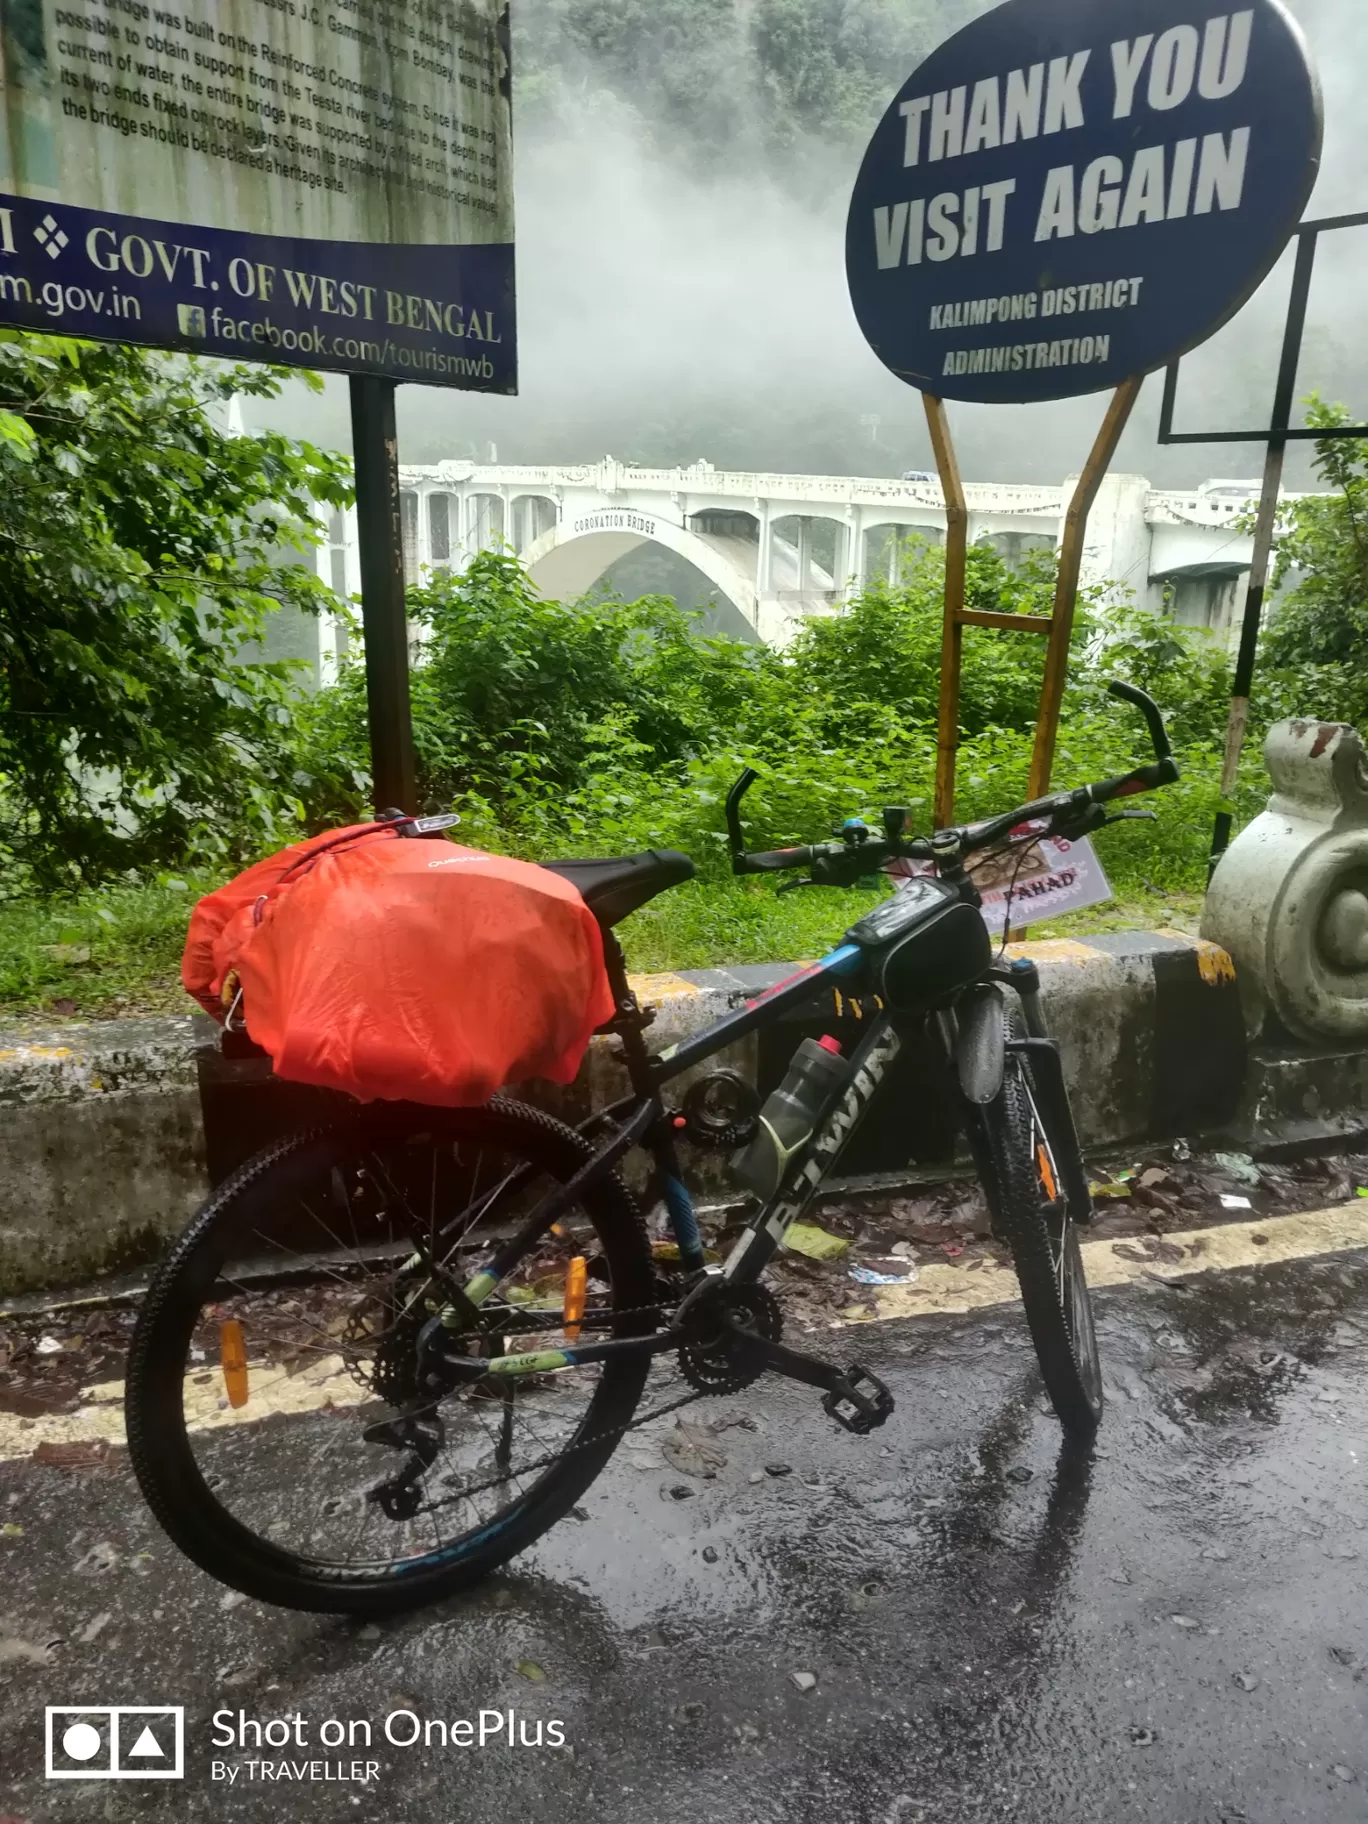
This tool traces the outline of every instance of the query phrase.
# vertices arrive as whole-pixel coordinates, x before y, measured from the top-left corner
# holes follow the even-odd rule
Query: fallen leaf
[[[1147,1168],[1139,1175],[1139,1185],[1145,1188],[1162,1190],[1176,1188],[1176,1182],[1170,1173],[1160,1166],[1152,1166]]]
[[[518,1661],[515,1669],[519,1675],[530,1682],[537,1683],[545,1682],[547,1675],[543,1668],[535,1662],[528,1659]]]
[[[676,1427],[661,1443],[661,1451],[668,1462],[682,1473],[704,1479],[714,1479],[728,1460],[726,1451],[705,1427],[681,1420],[676,1421]]]
[[[847,1252],[851,1245],[849,1240],[832,1234],[815,1224],[803,1222],[794,1222],[785,1234],[785,1244],[787,1248],[814,1260],[829,1260],[838,1258]]]
[[[38,1444],[32,1454],[32,1461],[41,1465],[65,1469],[97,1468],[108,1464],[111,1448],[109,1439],[97,1439],[60,1442],[45,1441]]]

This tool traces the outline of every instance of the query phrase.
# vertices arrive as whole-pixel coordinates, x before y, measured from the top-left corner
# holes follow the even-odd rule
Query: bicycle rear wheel
[[[969,1113],[969,1137],[997,1233],[1010,1245],[1027,1319],[1047,1392],[1064,1430],[1084,1443],[1095,1437],[1103,1410],[1102,1374],[1090,1299],[1077,1234],[1063,1195],[1057,1143],[1042,1117],[1029,1069],[1020,1054],[1008,1053],[1001,1088],[992,1102]],[[1019,1037],[1025,1032],[1019,1008],[1008,1009],[1010,1036]]]
[[[362,1111],[344,1126],[287,1139],[252,1160],[210,1198],[156,1274],[133,1334],[125,1396],[130,1453],[143,1494],[174,1543],[212,1575],[253,1597],[299,1609],[380,1613],[427,1602],[467,1586],[532,1543],[570,1509],[600,1472],[634,1414],[650,1365],[644,1354],[532,1376],[463,1380],[434,1404],[418,1383],[417,1336],[452,1284],[462,1285],[540,1200],[591,1157],[585,1141],[541,1112],[501,1100],[474,1111],[388,1105]],[[480,1308],[478,1327],[461,1335],[462,1351],[480,1358],[562,1345],[562,1294],[570,1258],[587,1258],[590,1288],[581,1328],[597,1340],[652,1331],[653,1266],[640,1215],[619,1179],[610,1175],[589,1186]]]

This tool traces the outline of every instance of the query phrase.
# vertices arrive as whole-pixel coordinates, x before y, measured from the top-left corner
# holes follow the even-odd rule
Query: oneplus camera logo
[[[180,1706],[51,1706],[46,1708],[46,1779],[51,1780],[184,1779],[184,1709]]]

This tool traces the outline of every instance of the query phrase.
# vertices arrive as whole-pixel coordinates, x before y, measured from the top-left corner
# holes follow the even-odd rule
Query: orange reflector
[[[580,1331],[580,1321],[585,1309],[587,1286],[587,1259],[578,1255],[572,1259],[567,1270],[564,1297],[563,1325],[566,1338],[572,1341],[578,1338]]]
[[[227,1319],[220,1323],[220,1360],[225,1387],[230,1405],[234,1408],[244,1407],[249,1399],[246,1345],[242,1324],[237,1319]]]
[[[1037,1154],[1041,1181],[1046,1193],[1047,1200],[1052,1203],[1057,1200],[1058,1192],[1048,1153],[1044,1145],[1038,1145]]]

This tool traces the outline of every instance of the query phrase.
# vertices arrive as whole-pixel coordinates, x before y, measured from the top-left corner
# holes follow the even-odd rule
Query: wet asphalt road
[[[634,1824],[718,1820],[869,1824],[998,1819],[1163,1824],[1361,1824],[1368,1815],[1368,1504],[1365,1499],[1368,1255],[1343,1255],[1204,1278],[1182,1288],[1126,1287],[1097,1298],[1111,1401],[1095,1461],[1062,1459],[1016,1310],[848,1330],[829,1338],[833,1355],[860,1355],[891,1383],[899,1410],[872,1440],[838,1434],[803,1388],[767,1380],[749,1396],[697,1405],[685,1417],[754,1417],[719,1433],[729,1461],[683,1501],[668,1492],[686,1482],[638,1432],[586,1500],[587,1519],[569,1522],[478,1594],[377,1628],[237,1604],[176,1556],[141,1510],[127,1475],[0,1465],[0,1550],[0,1811],[22,1820],[386,1820],[386,1824],[553,1823],[571,1816]],[[43,1782],[43,1705],[180,1703],[187,1707],[184,1783]],[[214,1783],[211,1762],[286,1759],[286,1750],[215,1750],[209,1720],[221,1708],[258,1718],[302,1714],[311,1744],[288,1759],[380,1763],[373,1783]],[[559,1719],[571,1748],[389,1746],[382,1722],[394,1710],[447,1721],[511,1706],[530,1729]],[[368,1719],[377,1746],[340,1752],[313,1745],[326,1719]]]

